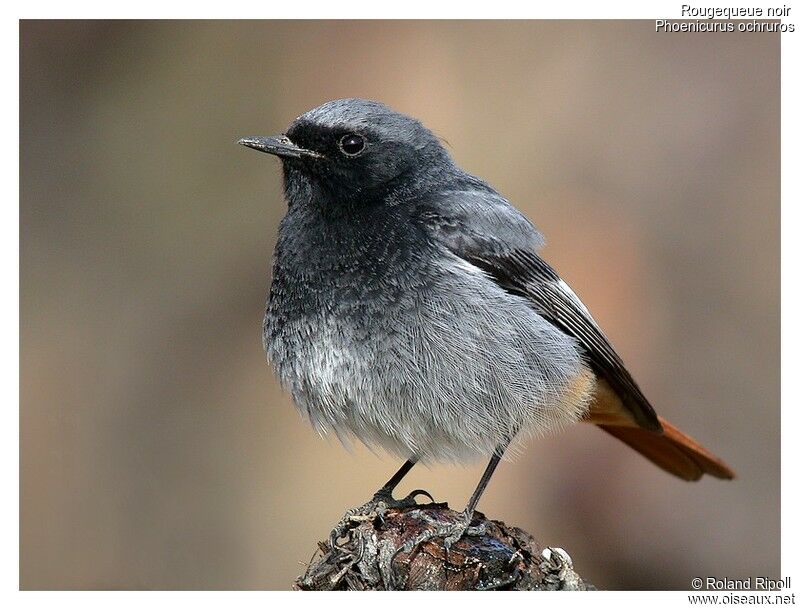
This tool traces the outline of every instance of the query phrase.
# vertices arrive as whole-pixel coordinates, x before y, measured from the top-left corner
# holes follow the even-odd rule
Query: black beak
[[[319,158],[323,156],[315,151],[304,149],[295,145],[288,137],[282,135],[269,137],[259,136],[246,137],[239,140],[238,143],[244,146],[263,152],[275,155],[284,158]]]

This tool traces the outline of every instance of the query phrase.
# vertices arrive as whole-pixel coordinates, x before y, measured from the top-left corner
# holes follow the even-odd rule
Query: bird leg
[[[433,502],[434,500],[430,494],[424,490],[418,489],[413,491],[404,498],[398,500],[394,499],[392,493],[406,475],[416,463],[416,459],[413,458],[406,461],[400,468],[374,495],[372,502],[382,502],[386,504],[388,508],[403,508],[416,505],[415,497],[418,495],[425,495]]]
[[[510,440],[502,443],[495,450],[483,474],[464,511],[458,514],[457,520],[445,522],[437,521],[424,517],[433,527],[427,529],[415,538],[405,543],[394,555],[393,560],[398,554],[410,552],[420,544],[435,537],[443,537],[444,548],[448,549],[465,535],[472,535],[479,536],[485,533],[485,526],[471,527],[475,509],[504,453],[510,444]]]
[[[393,508],[409,508],[417,505],[416,497],[422,495],[434,502],[434,498],[426,491],[421,489],[416,489],[403,498],[397,500],[393,496],[393,491],[415,464],[417,460],[413,458],[406,461],[394,475],[376,492],[371,500],[359,507],[348,510],[332,531],[329,537],[329,542],[331,549],[337,548],[337,542],[350,528],[352,523],[374,518],[374,516],[382,517],[387,510]]]

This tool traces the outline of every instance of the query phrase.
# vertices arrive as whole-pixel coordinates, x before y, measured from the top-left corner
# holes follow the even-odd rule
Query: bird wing
[[[435,210],[430,210],[428,219],[439,239],[452,253],[481,269],[507,292],[526,298],[540,315],[565,333],[575,338],[586,353],[588,363],[599,376],[606,381],[638,425],[649,430],[660,431],[661,427],[655,411],[586,307],[566,283],[535,251],[544,243],[541,234],[521,213],[495,192],[449,193],[439,200]]]

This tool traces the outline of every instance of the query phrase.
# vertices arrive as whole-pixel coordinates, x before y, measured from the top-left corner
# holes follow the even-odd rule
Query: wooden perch
[[[349,517],[345,533],[332,549],[330,542],[321,542],[305,573],[295,581],[294,588],[302,590],[558,590],[594,590],[573,570],[571,558],[562,549],[543,547],[528,532],[488,519],[477,511],[471,525],[484,533],[464,536],[447,550],[441,537],[433,537],[406,549],[427,532],[432,533],[436,526],[453,522],[459,515],[445,504],[433,503],[400,509],[392,508],[381,512],[373,510],[364,514],[358,511]]]

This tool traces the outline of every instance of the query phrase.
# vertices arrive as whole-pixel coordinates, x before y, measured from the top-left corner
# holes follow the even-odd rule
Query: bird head
[[[268,137],[258,136],[243,138],[238,143],[251,148],[278,156],[283,163],[286,192],[289,197],[296,192],[319,191],[329,197],[344,199],[382,194],[402,184],[418,184],[442,173],[453,166],[449,156],[437,137],[417,120],[397,112],[378,102],[360,99],[341,99],[328,102],[303,114],[294,121],[284,134]]]

